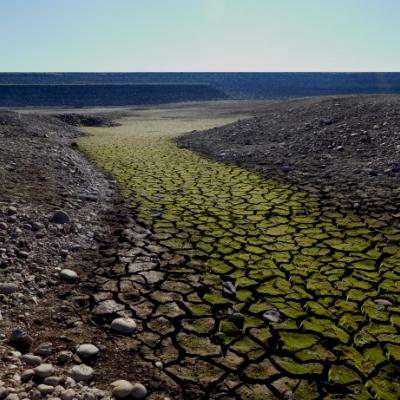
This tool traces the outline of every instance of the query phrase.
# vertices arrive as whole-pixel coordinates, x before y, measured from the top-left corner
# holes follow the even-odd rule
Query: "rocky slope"
[[[393,216],[399,212],[400,204],[400,95],[384,95],[382,96],[355,96],[301,99],[280,101],[270,104],[262,115],[246,120],[242,120],[224,127],[199,133],[194,132],[177,139],[181,146],[193,149],[220,161],[239,164],[243,166],[252,168],[270,177],[285,181],[315,194],[322,200],[325,207],[350,209],[362,214],[385,214]]]

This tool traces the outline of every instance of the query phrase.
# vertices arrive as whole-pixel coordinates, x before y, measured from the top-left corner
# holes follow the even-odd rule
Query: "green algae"
[[[178,149],[172,139],[178,134],[195,129],[203,129],[230,122],[230,118],[213,119],[166,117],[153,112],[150,116],[142,115],[122,120],[122,126],[113,128],[89,128],[93,136],[79,139],[80,148],[103,169],[116,177],[121,191],[139,221],[151,229],[156,240],[181,260],[164,268],[177,273],[186,266],[204,275],[197,281],[208,288],[200,297],[194,294],[187,295],[185,305],[193,320],[184,320],[181,326],[192,334],[179,336],[181,344],[187,352],[202,356],[218,354],[212,343],[195,335],[207,335],[213,328],[212,317],[218,330],[226,334],[224,343],[243,367],[248,360],[266,360],[245,365],[244,375],[251,380],[271,378],[271,358],[279,374],[306,377],[295,390],[296,398],[316,398],[321,387],[328,394],[326,398],[338,398],[331,384],[345,386],[349,398],[366,399],[370,394],[379,399],[395,399],[400,389],[396,380],[399,375],[400,313],[396,306],[400,300],[400,266],[399,229],[378,218],[345,215],[339,212],[322,212],[318,202],[292,187],[264,178],[244,169],[207,160],[185,149]],[[218,316],[217,311],[232,307],[245,313],[244,324],[241,329],[227,318]],[[174,293],[187,294],[191,288],[166,279],[161,288]],[[277,323],[266,322],[261,315],[268,310],[278,310],[284,320]],[[225,296],[221,284],[228,279],[234,283],[237,293],[233,296]],[[380,296],[391,299],[393,307],[381,306],[373,301]],[[243,398],[253,398],[250,392],[236,393]],[[259,385],[260,393],[270,393],[268,389]],[[311,382],[315,378],[319,383],[318,388]],[[379,370],[387,362],[389,366]]]

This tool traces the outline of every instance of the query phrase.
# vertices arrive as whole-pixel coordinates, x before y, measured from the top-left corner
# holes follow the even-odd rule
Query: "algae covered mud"
[[[103,169],[115,177],[137,220],[152,232],[152,239],[158,243],[145,250],[157,254],[157,260],[133,252],[130,266],[120,271],[119,277],[103,274],[103,283],[117,292],[130,285],[142,295],[140,299],[127,296],[114,296],[144,327],[136,335],[143,345],[143,357],[154,362],[163,362],[163,372],[190,393],[190,388],[196,388],[199,398],[224,399],[398,399],[400,391],[400,306],[400,230],[382,220],[338,213],[321,213],[318,201],[294,188],[259,176],[248,170],[207,160],[188,150],[178,148],[173,139],[178,134],[225,124],[233,120],[232,116],[207,116],[159,110],[147,110],[120,121],[121,126],[110,128],[90,128],[92,136],[81,139],[80,148]]]

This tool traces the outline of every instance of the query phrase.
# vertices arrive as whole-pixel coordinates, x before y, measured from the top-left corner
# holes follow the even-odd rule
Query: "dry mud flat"
[[[149,399],[397,399],[400,388],[398,383],[400,351],[398,279],[400,260],[398,221],[390,210],[356,213],[339,204],[332,208],[313,186],[312,194],[233,165],[214,162],[176,146],[173,138],[180,133],[223,125],[247,114],[247,103],[227,109],[226,105],[169,107],[134,112],[117,127],[88,129],[93,136],[77,140],[79,147],[104,170],[115,177],[128,208],[112,195],[113,182],[105,179],[77,153],[69,148],[69,143],[76,132],[50,117],[40,117],[56,135],[53,142],[48,138],[33,138],[36,117],[27,116],[29,137],[12,153],[1,153],[8,163],[22,151],[21,160],[30,160],[29,149],[36,145],[34,153],[40,159],[58,148],[55,161],[71,162],[70,168],[62,168],[64,175],[56,175],[52,185],[31,185],[32,190],[18,194],[12,190],[22,173],[4,176],[10,191],[3,204],[3,219],[8,229],[4,237],[10,280],[24,279],[25,274],[12,271],[15,265],[24,272],[32,270],[32,259],[53,246],[61,252],[46,259],[47,270],[40,275],[33,270],[29,279],[43,282],[43,292],[34,303],[32,293],[25,293],[25,299],[16,292],[4,296],[5,353],[10,332],[17,326],[33,338],[28,352],[36,351],[45,342],[52,341],[52,353],[40,357],[55,366],[60,386],[66,388],[71,367],[85,363],[94,369],[93,387],[78,382],[73,389],[80,398],[106,398],[110,395],[95,388],[110,389],[110,382],[120,378],[142,383],[147,387]],[[43,382],[37,376],[23,384],[18,382],[25,363],[16,353],[3,355],[4,386],[19,388],[18,398],[38,398],[38,385]],[[27,258],[19,257],[12,232],[18,227],[25,242],[37,243]],[[113,322],[118,317],[134,319],[136,325],[133,333],[121,335],[112,330]],[[58,267],[76,269],[80,279],[73,283],[61,283]],[[75,349],[81,343],[93,343],[99,350],[97,357],[87,359]],[[70,222],[61,226],[49,221],[58,207],[68,211]],[[318,99],[258,106],[267,110],[292,104],[317,106]],[[33,226],[40,219],[46,230],[41,238],[24,224]],[[38,163],[24,163],[25,171],[37,171]],[[42,168],[42,176],[58,169],[50,161],[50,168]],[[74,224],[84,225],[78,241]],[[10,127],[3,131],[5,144],[9,141]],[[34,206],[20,211],[18,206],[25,202]],[[62,396],[57,386],[49,397]],[[60,353],[70,351],[64,365]],[[41,181],[29,175],[25,183]],[[245,121],[238,126],[250,126],[255,122]],[[227,128],[220,128],[212,134],[225,133]],[[104,193],[106,197],[95,202],[96,196]],[[225,137],[225,148],[232,142]],[[68,186],[68,196],[62,189]]]

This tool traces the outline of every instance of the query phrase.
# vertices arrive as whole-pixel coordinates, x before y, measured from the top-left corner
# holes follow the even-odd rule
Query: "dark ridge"
[[[165,85],[155,84],[138,85],[128,84],[72,84],[50,85],[46,84],[22,85],[6,84],[0,86],[0,107],[51,106],[81,107],[86,106],[112,106],[143,105],[169,103],[173,102],[218,100],[228,98],[223,92],[209,85],[193,84],[169,84]]]
[[[400,72],[348,73],[322,73],[308,72],[306,73],[0,73],[0,84],[47,84],[125,84],[208,84],[225,93],[230,97],[235,99],[248,98],[260,98],[283,97],[348,94],[395,93],[400,93]]]

